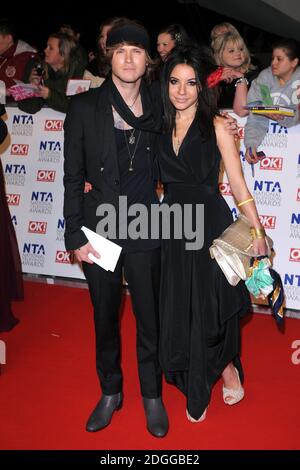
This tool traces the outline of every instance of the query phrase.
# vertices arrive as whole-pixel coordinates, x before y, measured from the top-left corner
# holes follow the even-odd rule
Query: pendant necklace
[[[181,146],[181,142],[179,138],[176,136],[175,131],[174,129],[173,134],[173,139],[172,137],[173,143],[173,148],[176,155],[177,156],[178,156],[180,147]]]
[[[131,105],[127,104],[127,105],[130,109],[131,110],[135,104],[140,94],[140,92],[138,92],[138,93],[134,99]]]
[[[131,173],[133,170],[133,163],[139,142],[141,134],[141,129],[138,134],[136,144],[132,154],[130,148],[128,144],[125,128],[124,130],[124,136],[128,153],[129,155],[130,164],[129,165],[129,169],[128,169]],[[130,139],[131,135],[129,138],[129,144],[131,144]],[[132,130],[135,131],[135,129]],[[135,137],[134,140],[135,142]],[[133,143],[134,145],[134,142]]]
[[[129,139],[129,143],[130,145],[134,145],[135,143],[135,137],[134,132],[135,134],[135,130],[133,127],[132,131],[130,128],[129,130],[130,134]]]

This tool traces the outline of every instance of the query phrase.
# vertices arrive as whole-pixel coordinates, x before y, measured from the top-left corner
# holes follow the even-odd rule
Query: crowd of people
[[[65,242],[67,250],[73,250],[84,271],[93,305],[96,340],[96,367],[102,391],[101,397],[87,421],[86,430],[91,433],[109,426],[115,411],[121,408],[123,401],[123,376],[120,360],[119,312],[121,303],[123,271],[129,286],[137,329],[137,357],[140,386],[148,431],[156,437],[166,436],[169,426],[168,415],[162,399],[162,374],[186,396],[186,413],[188,420],[194,423],[202,422],[206,417],[213,386],[220,377],[223,381],[223,400],[226,405],[234,405],[244,398],[243,371],[240,356],[240,319],[250,311],[250,300],[243,281],[236,286],[230,285],[209,251],[211,244],[232,222],[231,212],[217,188],[221,161],[224,166],[237,205],[250,222],[253,229],[253,248],[256,256],[265,256],[268,251],[265,236],[254,201],[245,182],[236,145],[237,126],[235,120],[220,113],[220,108],[232,108],[240,117],[249,114],[245,132],[248,162],[256,163],[256,151],[267,131],[269,115],[253,116],[246,108],[247,103],[261,101],[260,85],[265,84],[276,97],[276,103],[296,105],[294,118],[271,116],[286,126],[295,126],[299,121],[299,97],[293,84],[299,80],[299,53],[293,40],[284,39],[274,45],[271,66],[262,72],[253,63],[245,42],[236,29],[228,23],[217,25],[212,32],[211,48],[196,45],[181,25],[174,24],[161,30],[157,38],[157,58],[153,60],[150,55],[150,37],[141,23],[124,18],[113,18],[102,23],[96,53],[90,58],[78,50],[78,37],[65,26],[60,32],[49,35],[42,66],[42,74],[38,72],[36,51],[29,52],[23,68],[17,67],[18,77],[39,87],[41,97],[20,101],[19,107],[27,112],[37,112],[45,103],[54,109],[65,112],[64,215],[66,221]],[[163,182],[165,195],[163,201],[165,205],[191,206],[191,224],[196,224],[198,204],[204,206],[204,241],[202,249],[186,250],[187,239],[175,237],[176,227],[171,225],[169,239],[121,239],[118,226],[113,240],[123,247],[115,272],[106,272],[90,259],[90,255],[101,257],[88,240],[81,229],[83,225],[96,232],[103,217],[96,214],[99,204],[110,204],[119,212],[119,196],[126,196],[130,206],[141,204],[148,209],[159,202],[156,191],[157,181]],[[83,77],[86,72],[101,79],[93,89],[70,98],[65,95],[67,80],[72,77]],[[1,77],[11,85],[5,61],[17,47],[12,33],[0,26],[0,57]]]

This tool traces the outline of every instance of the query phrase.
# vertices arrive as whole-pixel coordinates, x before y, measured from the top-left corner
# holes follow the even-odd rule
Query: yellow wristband
[[[251,235],[253,239],[262,238],[264,238],[266,236],[266,232],[265,232],[264,228],[255,228],[253,226],[250,230]]]
[[[237,204],[238,207],[242,207],[241,206],[252,201],[254,201],[254,200],[251,196],[251,198],[245,200]]]

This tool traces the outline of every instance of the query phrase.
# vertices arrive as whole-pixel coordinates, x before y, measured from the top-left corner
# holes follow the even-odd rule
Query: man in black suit
[[[99,430],[110,424],[114,411],[121,408],[123,397],[122,387],[123,382],[120,360],[119,314],[122,290],[122,267],[129,285],[137,327],[137,354],[140,385],[146,417],[148,431],[156,437],[164,437],[168,430],[168,418],[161,398],[162,378],[158,355],[158,300],[160,276],[160,240],[144,239],[115,239],[123,248],[119,261],[114,272],[107,272],[91,261],[88,254],[100,255],[91,246],[80,227],[85,226],[95,231],[100,218],[96,216],[97,207],[105,202],[113,205],[118,215],[119,208],[119,196],[127,197],[128,207],[138,202],[150,209],[151,204],[158,204],[155,188],[154,153],[154,142],[160,127],[161,103],[144,79],[148,74],[149,54],[149,38],[145,29],[135,22],[127,21],[111,30],[107,40],[108,56],[111,62],[112,75],[100,88],[75,96],[71,101],[65,122],[65,173],[64,180],[65,190],[64,213],[66,224],[65,242],[67,250],[74,250],[77,260],[81,262],[88,284],[93,305],[96,337],[96,366],[102,390],[102,396],[87,423],[86,429],[91,432]],[[92,184],[92,190],[84,194],[85,179]]]

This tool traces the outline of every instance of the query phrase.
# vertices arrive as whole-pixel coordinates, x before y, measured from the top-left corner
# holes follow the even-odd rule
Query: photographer
[[[45,104],[57,111],[65,113],[68,107],[69,99],[66,95],[66,89],[69,78],[82,78],[84,72],[85,64],[80,62],[79,56],[76,52],[78,47],[74,39],[67,34],[59,32],[54,33],[49,36],[45,50],[45,60],[41,67],[39,63],[33,67],[27,79],[28,82],[39,87],[41,98],[31,98],[19,102],[18,106],[22,111],[33,114],[39,111]]]

